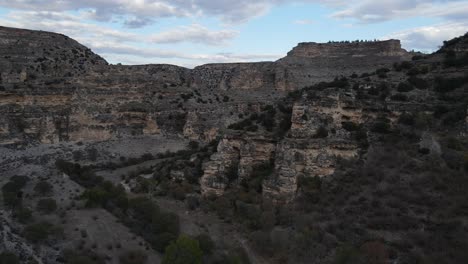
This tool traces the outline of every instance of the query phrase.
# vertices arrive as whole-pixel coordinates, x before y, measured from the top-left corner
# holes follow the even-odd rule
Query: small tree
[[[36,243],[46,239],[51,235],[57,231],[57,229],[51,224],[47,222],[40,222],[42,223],[38,223],[29,225],[24,229],[23,234],[26,239],[34,243]]]
[[[14,217],[17,218],[20,223],[25,224],[29,222],[33,219],[32,212],[32,211],[27,208],[21,206],[17,208],[16,208],[14,212]]]
[[[190,141],[188,144],[188,148],[191,150],[197,150],[199,147],[199,143],[196,141]]]
[[[14,176],[10,178],[10,179],[2,188],[3,196],[3,200],[5,205],[11,208],[14,208],[21,205],[22,200],[22,196],[23,194],[21,190],[26,184],[29,180],[29,178],[25,176]]]
[[[200,247],[204,254],[208,254],[207,255],[211,254],[215,246],[214,242],[213,241],[209,235],[205,234],[201,234],[196,237],[197,241],[198,240]]]
[[[42,199],[38,201],[37,205],[37,209],[42,212],[46,214],[49,214],[53,212],[57,209],[57,205],[55,200],[50,198],[48,199]]]
[[[43,196],[49,194],[53,191],[53,186],[49,183],[46,181],[40,181],[35,185],[34,190],[36,193]]]
[[[119,263],[122,264],[142,264],[146,263],[147,259],[147,255],[143,252],[139,251],[128,251],[119,257]]]
[[[317,129],[315,136],[314,134],[314,138],[324,138],[328,137],[328,131],[325,127],[321,126]]]
[[[202,264],[202,257],[203,253],[199,246],[199,242],[185,235],[181,235],[178,239],[170,244],[167,248],[163,259],[162,264]]]
[[[335,255],[334,264],[363,264],[365,263],[363,257],[357,249],[350,245],[344,245],[340,247],[337,250]]]

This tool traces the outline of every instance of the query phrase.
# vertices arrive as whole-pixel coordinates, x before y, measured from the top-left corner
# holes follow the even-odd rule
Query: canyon
[[[109,263],[118,263],[119,255],[99,245],[99,237],[114,237],[113,231],[117,229],[126,248],[146,250],[152,263],[160,263],[161,244],[158,239],[167,238],[170,231],[148,238],[142,227],[158,225],[156,220],[148,224],[132,218],[138,211],[130,201],[143,196],[158,203],[164,222],[178,214],[183,224],[180,232],[195,236],[205,232],[220,246],[210,260],[238,248],[254,263],[336,263],[333,259],[348,242],[364,252],[369,242],[393,250],[392,255],[385,253],[386,263],[415,263],[405,246],[406,240],[416,239],[423,231],[432,236],[444,223],[444,216],[466,220],[463,209],[463,194],[455,186],[464,186],[467,167],[466,136],[468,129],[467,101],[468,81],[466,58],[468,51],[468,36],[446,41],[440,50],[432,54],[409,52],[403,49],[399,40],[316,43],[312,42],[299,43],[285,57],[273,62],[206,64],[191,69],[167,64],[135,65],[112,65],[86,47],[66,36],[57,33],[0,27],[0,181],[4,187],[17,176],[24,176],[34,183],[46,181],[53,185],[61,214],[46,217],[34,214],[38,218],[63,223],[65,236],[73,238],[69,242],[57,239],[57,247],[44,243],[42,250],[34,249],[21,233],[24,224],[15,223],[16,211],[1,206],[0,219],[5,227],[0,233],[5,248],[42,264],[64,256],[61,251],[84,240],[76,231],[85,228],[93,240],[90,249],[106,256]],[[33,208],[38,196],[28,182],[25,189],[17,193],[27,208]],[[438,260],[430,245],[420,242],[414,249]],[[120,208],[120,200],[107,197],[121,193],[129,203]],[[301,245],[313,245],[315,255],[311,256],[308,248],[301,249]],[[440,204],[445,200],[454,208],[447,210]],[[97,199],[98,208],[88,208],[93,199]],[[91,220],[102,228],[86,227]],[[173,214],[164,215],[164,209],[170,209]],[[441,178],[450,176],[451,180],[445,182]]]

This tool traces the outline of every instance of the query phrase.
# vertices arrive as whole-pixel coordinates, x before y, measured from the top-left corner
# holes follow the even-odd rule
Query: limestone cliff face
[[[321,81],[329,81],[339,75],[354,72],[360,73],[380,65],[406,59],[406,54],[397,41],[369,43],[359,43],[351,48],[333,44],[300,44],[284,58],[276,62],[220,64],[203,65],[192,70],[170,65],[156,65],[122,66],[108,65],[106,61],[75,41],[63,35],[45,32],[0,27],[0,144],[92,140],[106,140],[110,138],[163,133],[178,134],[197,140],[209,141],[215,138],[219,131],[264,104],[270,104],[281,98],[286,91],[299,89]]]
[[[351,132],[343,128],[344,124],[352,123],[357,126],[372,119],[372,115],[366,116],[361,105],[356,103],[355,94],[351,92],[345,93],[333,90],[324,91],[302,99],[293,106],[291,121],[291,128],[286,138],[279,141],[260,139],[253,136],[227,134],[219,144],[218,152],[212,156],[211,161],[206,164],[205,171],[201,181],[201,186],[204,194],[212,193],[221,195],[228,185],[227,176],[232,172],[228,170],[235,164],[239,164],[238,174],[240,179],[252,173],[255,165],[268,163],[271,159],[274,164],[274,171],[263,183],[263,194],[276,200],[289,201],[295,197],[298,186],[298,180],[302,177],[320,177],[332,175],[338,158],[350,158],[357,157],[359,151],[358,142],[352,137]],[[319,129],[326,131],[326,135],[317,136]]]
[[[276,148],[276,144],[272,141],[261,137],[251,137],[239,134],[231,134],[224,137],[220,142],[216,153],[212,156],[210,161],[204,164],[204,174],[200,180],[200,184],[202,188],[202,194],[207,195],[222,195],[227,187],[231,185],[238,185],[243,179],[247,179],[254,173],[253,169],[257,166],[269,163],[274,156]]]
[[[328,58],[349,57],[383,56],[384,57],[392,56],[397,57],[403,57],[407,55],[407,52],[401,48],[401,44],[399,40],[388,40],[386,41],[364,42],[338,43],[316,43],[312,42],[304,43],[300,43],[288,53],[288,57],[311,58],[324,57]]]
[[[387,41],[344,43],[301,43],[287,54],[288,55],[277,62],[277,89],[284,90],[295,90],[322,81],[329,81],[338,76],[348,76],[354,73],[359,74],[376,71],[376,69],[390,65],[393,63],[411,59],[410,53],[401,48],[400,40],[389,40]]]
[[[192,71],[193,81],[192,86],[196,88],[200,87],[201,88],[205,87],[210,89],[219,90],[254,90],[266,87],[270,89],[274,89],[275,76],[274,72],[275,64],[271,62],[267,62],[263,63],[243,63],[221,64],[210,64],[197,67]]]

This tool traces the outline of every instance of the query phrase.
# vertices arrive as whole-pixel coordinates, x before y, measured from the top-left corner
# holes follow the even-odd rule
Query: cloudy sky
[[[102,0],[0,0],[0,25],[57,32],[65,34],[86,45],[112,63],[134,64],[167,63],[190,67],[212,62],[265,61],[276,60],[283,56],[299,42],[326,42],[331,40],[382,39],[397,38],[402,40],[404,48],[429,52],[438,48],[443,41],[463,34],[468,31],[468,0],[307,0]]]

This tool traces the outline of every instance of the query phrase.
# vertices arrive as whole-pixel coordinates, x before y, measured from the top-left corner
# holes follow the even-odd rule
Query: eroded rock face
[[[233,134],[227,134],[219,144],[217,153],[212,156],[211,161],[206,164],[205,173],[201,181],[201,186],[205,194],[212,193],[221,195],[228,184],[236,184],[236,182],[229,182],[230,168],[235,165],[239,165],[236,172],[240,180],[254,173],[255,165],[266,164],[273,161],[274,171],[263,183],[263,194],[276,200],[290,201],[296,195],[298,179],[302,177],[320,177],[332,175],[338,158],[353,158],[358,156],[359,149],[357,141],[351,136],[351,132],[343,127],[345,122],[354,124],[357,128],[364,121],[362,105],[357,105],[353,93],[346,94],[334,91],[326,91],[315,97],[307,97],[295,104],[292,111],[291,126],[288,137],[279,141],[245,135]],[[326,135],[316,135],[320,129],[326,131]]]
[[[295,90],[322,81],[329,81],[339,75],[354,72],[360,73],[381,65],[403,60],[408,56],[396,41],[357,44],[351,48],[333,44],[300,44],[284,58],[276,62],[220,64],[203,65],[192,70],[171,65],[109,66],[106,61],[75,41],[63,35],[45,32],[0,27],[0,114],[0,144],[37,142],[50,143],[61,141],[100,140],[146,134],[179,134],[193,139],[208,141],[216,137],[217,133],[229,124],[240,119],[239,115],[250,114],[257,105],[273,103],[284,95],[286,91]]]
[[[406,51],[401,48],[401,44],[399,40],[388,40],[386,41],[362,42],[340,43],[316,43],[312,42],[304,43],[300,43],[288,53],[288,57],[312,58],[321,57],[331,58],[342,57],[355,57],[378,56],[393,56],[397,57],[402,56],[406,56]]]
[[[288,54],[285,58],[280,59],[277,63],[276,85],[278,90],[295,90],[322,81],[329,81],[338,76],[348,76],[354,73],[359,74],[376,71],[376,69],[390,65],[395,62],[399,62],[410,59],[411,55],[402,48],[399,40],[389,40],[387,41],[366,42],[352,43],[301,43],[291,51]]]
[[[212,155],[210,161],[204,164],[204,173],[200,181],[201,189],[203,195],[222,195],[229,185],[238,185],[242,180],[247,179],[252,175],[253,171],[256,166],[266,164],[270,162],[274,156],[276,149],[276,145],[274,141],[259,137],[250,137],[239,134],[233,134],[231,135],[226,135],[219,143],[216,153]]]
[[[302,177],[322,177],[332,175],[335,170],[335,166],[338,158],[353,158],[358,156],[358,145],[352,141],[333,139],[316,139],[312,140],[296,139],[288,139],[281,142],[277,147],[275,162],[275,172],[267,179],[263,182],[263,195],[275,200],[287,202],[291,200],[295,197],[298,187],[298,180]]]

